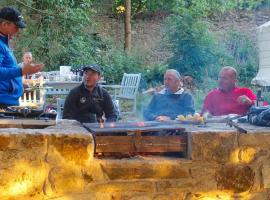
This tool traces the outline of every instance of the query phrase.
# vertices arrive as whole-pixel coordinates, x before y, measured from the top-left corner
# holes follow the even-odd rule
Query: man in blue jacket
[[[9,40],[18,32],[20,28],[25,28],[26,26],[24,22],[21,14],[15,9],[11,7],[3,7],[0,11],[0,108],[3,109],[7,108],[9,106],[19,105],[19,98],[23,93],[23,89],[22,76],[25,75],[33,74],[42,70],[44,64],[34,64],[30,63],[26,65],[22,68],[18,67],[16,59],[14,56],[12,51],[9,46]]]
[[[181,77],[178,71],[170,69],[165,72],[164,78],[164,82],[165,88],[153,96],[152,100],[144,112],[144,118],[149,121],[152,120],[162,121],[173,120],[179,115],[183,115],[194,114],[195,109],[194,108],[194,104],[192,96],[187,92],[183,90],[182,84]]]

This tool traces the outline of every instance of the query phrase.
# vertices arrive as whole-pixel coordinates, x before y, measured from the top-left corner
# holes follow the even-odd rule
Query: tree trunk
[[[130,52],[131,48],[131,0],[125,0],[125,10],[126,8],[125,17],[125,43],[124,47],[125,51]]]

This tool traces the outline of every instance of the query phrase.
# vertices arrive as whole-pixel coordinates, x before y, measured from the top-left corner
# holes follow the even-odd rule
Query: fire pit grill
[[[184,128],[179,124],[171,122],[162,123],[153,121],[154,122],[140,122],[118,123],[107,123],[103,124],[91,123],[84,123],[83,126],[94,136],[95,146],[95,156],[101,157],[108,156],[124,157],[134,155],[143,154],[151,154],[166,155],[170,154],[179,155],[186,155],[187,149],[187,135]]]
[[[44,110],[33,109],[26,107],[18,107],[18,109],[15,109],[9,108],[5,110],[0,111],[0,128],[44,128],[50,126],[55,125],[55,123],[56,113],[46,113],[42,111]]]
[[[39,119],[55,119],[56,117],[56,113],[47,113],[42,110],[43,109],[38,109],[26,106],[11,106],[2,111],[1,109],[0,114],[0,119]]]

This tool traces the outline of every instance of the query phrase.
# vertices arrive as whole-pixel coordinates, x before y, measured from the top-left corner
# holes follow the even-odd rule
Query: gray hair
[[[168,73],[169,73],[173,74],[176,79],[181,80],[181,76],[179,72],[177,70],[173,69],[170,69],[166,70],[165,74]]]
[[[25,55],[29,55],[32,56],[32,53],[30,52],[25,52],[24,51],[23,56]]]
[[[236,69],[233,67],[230,66],[227,66],[223,67],[220,71],[220,72],[224,70],[225,71],[231,71],[235,77],[236,79],[238,75],[238,74]]]

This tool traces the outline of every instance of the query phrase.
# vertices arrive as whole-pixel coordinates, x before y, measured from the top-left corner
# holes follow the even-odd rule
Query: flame
[[[116,127],[115,123],[110,123],[109,127],[110,125],[110,128],[115,128]]]
[[[143,122],[137,122],[137,125],[140,127],[144,127],[145,126],[145,122],[141,121]]]

